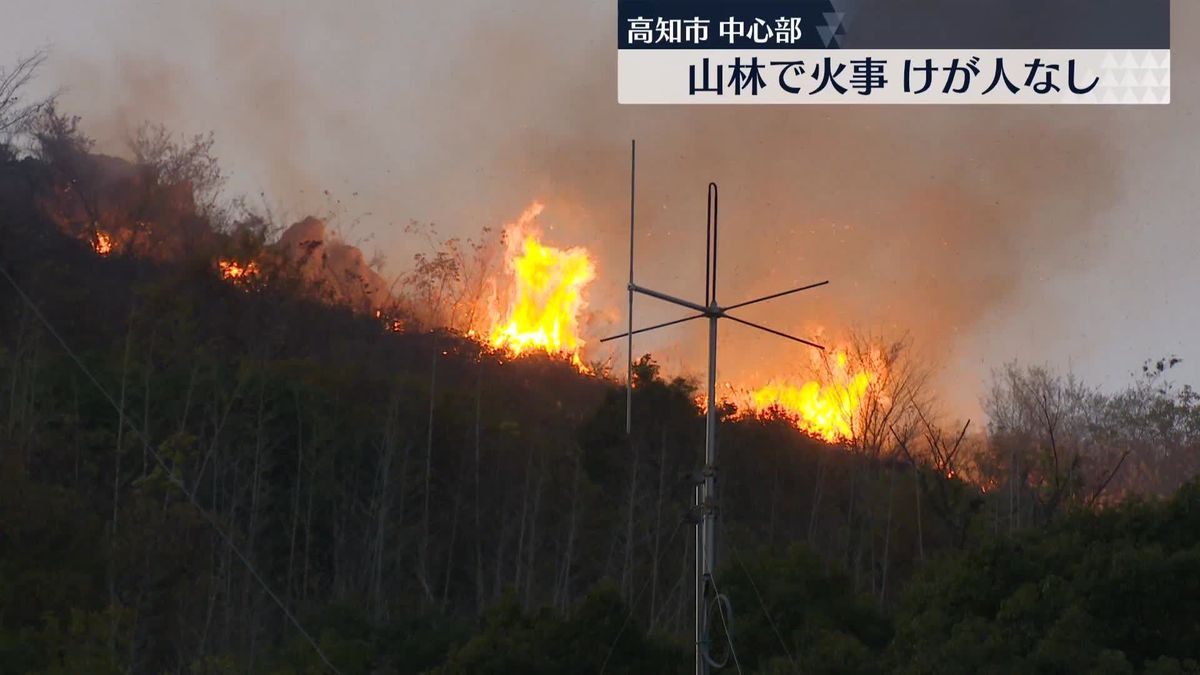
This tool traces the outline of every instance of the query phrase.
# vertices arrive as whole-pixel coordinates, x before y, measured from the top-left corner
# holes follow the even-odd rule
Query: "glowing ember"
[[[402,333],[405,329],[404,322],[399,318],[389,314],[385,314],[382,310],[376,309],[374,313],[375,318],[381,321],[387,330],[397,333]]]
[[[854,425],[870,385],[875,377],[874,373],[863,371],[851,372],[845,352],[838,351],[832,360],[828,382],[809,381],[799,385],[777,380],[750,392],[748,406],[755,413],[760,415],[773,410],[787,415],[802,431],[831,443],[843,442],[854,438]]]
[[[253,280],[259,274],[259,269],[258,264],[252,261],[244,264],[234,260],[219,260],[219,267],[223,279],[235,284],[246,284]]]
[[[583,248],[558,249],[544,244],[530,226],[543,209],[543,205],[535,202],[524,212],[519,220],[507,230],[507,268],[513,278],[513,290],[507,316],[490,331],[489,342],[493,347],[506,350],[514,356],[531,351],[543,351],[548,354],[566,356],[582,372],[591,372],[579,356],[584,343],[578,333],[578,318],[586,305],[583,295],[585,288],[595,278],[595,268],[587,250]]]
[[[92,247],[97,254],[104,256],[112,252],[113,246],[112,241],[109,235],[101,231],[97,230],[94,238],[91,243]]]

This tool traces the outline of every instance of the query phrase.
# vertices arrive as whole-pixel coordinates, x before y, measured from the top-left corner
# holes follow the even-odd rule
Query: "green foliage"
[[[1200,621],[1196,620],[1194,600],[1200,591],[1200,484],[1192,483],[1167,502],[1133,502],[1100,512],[1079,512],[1046,529],[1027,532],[1014,538],[997,540],[926,568],[908,588],[896,621],[897,636],[890,652],[902,673],[1036,672],[1070,673],[1093,668],[1100,672],[1156,672],[1158,668],[1186,668],[1200,656]]]
[[[601,672],[617,674],[688,672],[688,655],[680,646],[648,637],[630,616],[630,611],[612,584],[601,584],[596,587],[564,617],[548,610],[525,613],[512,595],[507,595],[487,613],[483,627],[479,634],[451,654],[445,665],[434,672],[444,675],[470,674],[489,675],[524,673],[532,675],[552,675],[588,672]]]
[[[384,622],[373,620],[360,604],[335,604],[313,609],[303,617],[304,623],[325,654],[340,672],[347,674],[364,674],[414,675],[426,672],[444,662],[453,645],[468,638],[470,631],[463,623],[437,613],[393,618]],[[327,673],[327,668],[308,642],[300,636],[293,636],[280,649],[266,656],[263,663],[257,664],[256,669],[280,675],[317,674]]]
[[[763,557],[728,566],[720,581],[722,592],[728,595],[734,608],[734,643],[743,669],[770,673],[851,674],[881,673],[880,655],[891,637],[891,627],[874,602],[856,595],[849,580],[841,571],[831,570],[807,548],[798,545],[790,548],[785,556],[777,558]],[[725,640],[721,632],[715,639]]]

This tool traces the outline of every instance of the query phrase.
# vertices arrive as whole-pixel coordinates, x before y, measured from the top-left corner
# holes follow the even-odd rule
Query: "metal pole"
[[[694,648],[695,670],[695,675],[708,675],[708,665],[704,655],[706,648],[705,641],[705,613],[706,581],[703,568],[704,530],[699,517],[695,526],[695,644]],[[699,514],[702,510],[704,501],[704,486],[703,482],[697,482],[694,488],[694,501]]]
[[[717,349],[718,317],[710,317],[709,346],[708,405],[706,422],[705,467],[704,475],[706,503],[704,511],[705,531],[705,561],[706,573],[710,575],[715,573],[717,563],[716,556],[716,542],[717,492],[716,481],[717,459],[717,441],[716,436],[718,421],[718,405],[715,397]]]
[[[630,224],[629,257],[628,306],[627,359],[627,392],[626,429],[627,435],[632,433],[632,419],[633,351],[633,310],[634,298],[634,233],[636,170],[636,140],[631,140],[631,169],[630,192]]]
[[[700,494],[700,515],[697,538],[701,545],[697,550],[697,675],[709,675],[708,655],[710,631],[708,626],[707,601],[712,595],[712,577],[715,573],[716,564],[716,511],[717,505],[716,478],[716,434],[718,415],[715,392],[718,324],[719,318],[716,314],[709,316],[709,367],[708,371],[705,449],[705,461],[701,484],[697,486]]]
[[[763,326],[728,315],[725,310],[756,304],[821,286],[828,282],[821,282],[743,302],[723,308],[717,302],[718,216],[718,188],[714,182],[708,185],[708,220],[706,232],[705,279],[705,298],[704,305],[635,285],[633,275],[636,144],[631,142],[630,208],[630,242],[627,332],[600,340],[604,342],[625,337],[627,342],[627,398],[626,421],[627,433],[631,433],[633,368],[632,335],[701,318],[709,319],[709,339],[705,454],[702,474],[694,486],[695,524],[695,675],[708,675],[713,667],[724,667],[711,660],[708,609],[709,601],[720,602],[713,581],[717,564],[716,520],[718,516],[717,479],[717,430],[719,415],[716,392],[718,321],[723,318],[728,318],[744,325],[820,349],[821,345]],[[695,311],[694,315],[635,330],[633,326],[633,297],[635,292]]]
[[[702,480],[699,528],[702,545],[697,551],[698,584],[697,653],[697,675],[707,675],[710,667],[708,656],[710,631],[708,626],[707,603],[716,566],[716,506],[717,502],[716,481],[716,434],[718,419],[716,396],[716,375],[718,322],[722,314],[716,295],[716,266],[718,245],[717,230],[717,187],[710,182],[706,250],[706,312],[709,322],[709,334],[705,456]]]

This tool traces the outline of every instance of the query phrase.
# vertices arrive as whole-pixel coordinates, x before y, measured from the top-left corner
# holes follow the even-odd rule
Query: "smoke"
[[[369,265],[360,249],[328,235],[326,222],[314,217],[308,217],[293,224],[284,231],[273,247],[305,281],[316,286],[324,298],[331,302],[366,310],[381,310],[390,304],[389,283]]]
[[[850,328],[909,335],[936,366],[970,354],[988,317],[1002,307],[1020,306],[1046,279],[1087,268],[1101,235],[1098,217],[1122,194],[1120,148],[1112,141],[1115,113],[1108,109],[883,107],[623,107],[616,104],[615,4],[516,2],[501,4],[453,2],[410,6],[382,2],[343,10],[330,3],[309,13],[284,12],[287,4],[132,7],[103,27],[109,58],[72,52],[70,44],[56,44],[54,77],[67,86],[66,101],[104,144],[117,145],[125,132],[148,118],[188,133],[213,129],[234,189],[285,204],[296,216],[336,208],[372,235],[397,272],[416,244],[403,236],[402,223],[437,220],[441,233],[466,237],[509,220],[534,198],[544,202],[547,244],[589,247],[599,258],[587,342],[619,329],[626,271],[629,138],[638,138],[638,282],[692,299],[702,294],[706,184],[717,180],[721,190],[720,298],[732,302],[827,278],[829,286],[743,312],[745,318],[834,343]],[[809,363],[801,348],[729,326],[722,335],[722,379],[753,384]],[[638,352],[657,351],[675,371],[702,368],[700,330],[693,324],[639,341]],[[639,299],[639,324],[674,318],[676,311]],[[950,393],[970,409],[978,371],[950,374],[973,385]],[[1056,316],[1042,314],[1025,318],[1052,332]]]

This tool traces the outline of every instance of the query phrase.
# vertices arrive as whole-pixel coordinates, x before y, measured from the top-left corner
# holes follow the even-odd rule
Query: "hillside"
[[[328,235],[320,220],[304,219],[278,237],[251,215],[214,210],[193,174],[96,154],[71,122],[51,110],[31,136],[32,150],[0,152],[0,484],[0,670],[16,672],[318,672],[332,663],[340,672],[662,672],[687,669],[692,606],[691,477],[698,467],[703,425],[692,382],[664,378],[648,356],[636,365],[633,436],[624,434],[624,388],[550,356],[507,357],[453,331],[418,330],[404,303],[385,296],[360,251]],[[886,422],[874,429],[880,442],[828,444],[802,433],[784,417],[738,415],[727,407],[721,431],[724,581],[736,608],[734,637],[743,664],[760,672],[920,672],[985,669],[989,656],[960,656],[975,635],[1015,668],[1068,673],[1047,646],[1044,661],[1026,661],[1038,638],[1000,645],[1006,620],[1071,641],[1078,606],[1096,626],[1108,619],[1071,596],[1114,592],[1113,581],[1046,587],[1059,568],[1104,575],[1105,553],[1054,553],[1053,546],[1143,537],[1121,554],[1134,561],[1145,546],[1162,550],[1130,574],[1197,572],[1193,487],[1166,505],[1134,505],[1095,516],[1090,484],[1050,491],[1044,473],[1021,476],[1021,491],[961,480],[947,440],[932,437],[918,452],[919,425],[890,441]],[[1107,672],[1186,666],[1157,657],[1197,658],[1195,621],[1170,633],[1095,633],[1086,655]],[[1023,540],[1005,537],[1032,523],[1039,555],[1022,576],[966,577],[985,563],[1021,570]],[[1051,591],[1059,594],[1044,617],[1027,606]],[[1162,525],[1141,533],[1120,519]],[[992,597],[972,596],[1000,578]],[[1150,624],[1188,611],[1174,606]]]

